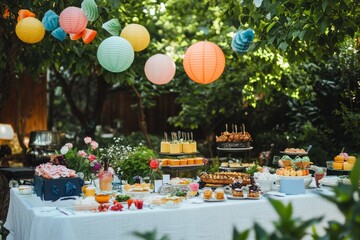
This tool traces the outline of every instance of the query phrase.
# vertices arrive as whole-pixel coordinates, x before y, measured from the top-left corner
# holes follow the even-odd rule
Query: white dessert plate
[[[180,208],[181,204],[181,203],[177,204],[161,204],[161,207],[165,209],[175,209]]]
[[[229,195],[228,194],[227,198],[235,200],[258,200],[262,198],[262,195],[259,195],[261,196],[257,198],[247,197],[236,197]]]
[[[298,156],[302,155],[306,155],[309,153],[307,152],[290,152],[280,151],[281,154],[289,155]]]
[[[246,197],[237,197],[230,195],[227,196],[228,199],[237,200],[245,200],[248,198]]]
[[[208,199],[204,199],[205,202],[221,202],[226,201],[226,196],[224,196],[224,199],[218,199],[214,198]]]
[[[339,179],[339,178],[335,176],[330,176],[332,177],[326,177],[318,181],[323,185],[326,186],[332,186],[330,187],[336,186],[338,185]]]
[[[247,197],[248,200],[258,200],[262,198],[262,195],[260,195],[260,196],[256,198],[257,197]]]

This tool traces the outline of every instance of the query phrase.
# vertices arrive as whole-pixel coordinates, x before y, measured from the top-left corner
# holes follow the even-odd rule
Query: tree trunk
[[[133,84],[131,86],[135,93],[137,97],[138,103],[138,115],[139,127],[140,129],[143,133],[148,147],[152,149],[152,145],[148,135],[146,117],[144,111],[144,109],[141,95]]]
[[[91,75],[91,81],[96,81],[97,85],[96,86],[97,90],[96,92],[96,96],[89,96],[90,94],[91,88],[89,87],[86,88],[88,93],[89,99],[86,104],[94,104],[92,105],[86,105],[84,112],[78,106],[75,99],[73,97],[72,90],[68,83],[59,71],[53,65],[53,70],[57,79],[58,79],[63,90],[66,99],[70,107],[72,115],[79,120],[81,127],[81,131],[77,134],[77,138],[83,138],[86,136],[94,137],[97,125],[100,119],[107,94],[110,85],[105,81],[104,77],[98,77],[94,74]],[[95,101],[90,101],[91,99],[95,99]]]

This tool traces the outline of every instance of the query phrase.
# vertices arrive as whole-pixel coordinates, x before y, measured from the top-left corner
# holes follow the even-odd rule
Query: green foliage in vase
[[[150,171],[149,164],[150,160],[156,158],[156,154],[150,149],[144,146],[140,145],[133,150],[135,151],[130,152],[127,157],[126,157],[122,160],[119,162],[120,172],[121,179],[126,180],[130,183],[133,183],[133,177],[135,176],[139,176],[144,177],[149,175]]]

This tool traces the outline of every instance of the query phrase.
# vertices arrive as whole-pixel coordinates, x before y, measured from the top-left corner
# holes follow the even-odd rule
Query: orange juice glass
[[[93,186],[87,186],[85,190],[85,197],[93,196],[95,197],[96,188]]]

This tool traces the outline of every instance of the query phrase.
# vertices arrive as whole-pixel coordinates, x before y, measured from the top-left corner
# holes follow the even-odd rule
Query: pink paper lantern
[[[84,13],[80,8],[76,7],[67,7],[62,11],[60,15],[59,20],[60,25],[64,31],[70,34],[75,34],[81,32],[86,28],[88,20],[87,19]]]
[[[152,56],[146,61],[144,70],[145,74],[149,81],[155,84],[161,85],[169,83],[173,78],[175,74],[176,70],[176,66],[173,60],[168,56],[164,54],[157,54]]]

